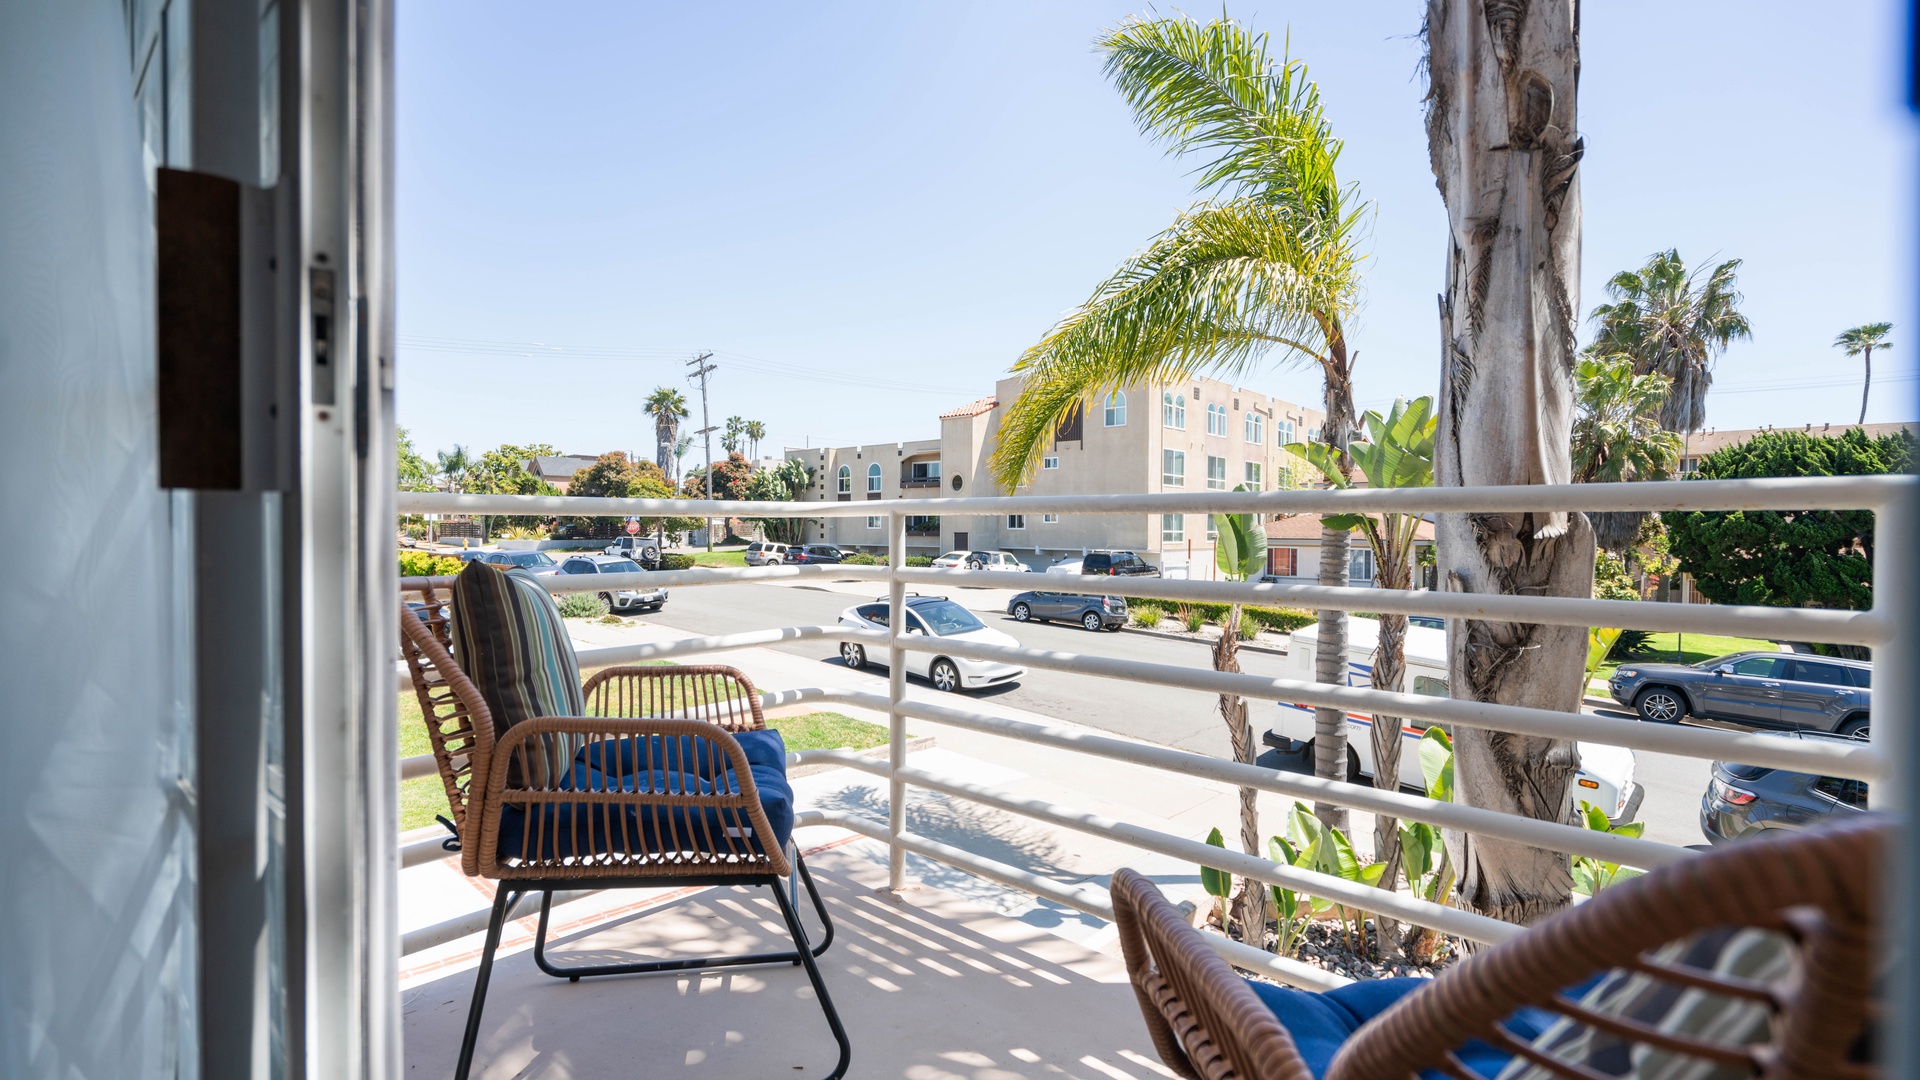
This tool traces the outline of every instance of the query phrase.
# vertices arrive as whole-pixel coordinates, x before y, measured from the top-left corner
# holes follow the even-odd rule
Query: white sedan
[[[907,599],[907,633],[939,639],[1015,647],[1021,644],[1008,634],[986,627],[972,612],[944,597],[911,595]],[[999,662],[947,656],[934,652],[911,650],[906,653],[908,673],[922,676],[943,692],[998,685],[1022,678],[1026,669]],[[889,604],[884,600],[856,606],[842,613],[839,622],[844,626],[885,631],[889,624]],[[883,667],[884,649],[869,650],[864,643],[849,641],[840,645],[841,658],[849,668],[860,669],[872,663]]]
[[[947,553],[933,560],[931,564],[932,568],[980,570],[996,572],[1030,572],[1031,568],[1012,554],[1004,551],[958,551]]]

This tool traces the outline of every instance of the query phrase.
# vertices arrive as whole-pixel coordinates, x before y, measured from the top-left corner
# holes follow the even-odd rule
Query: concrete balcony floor
[[[1057,909],[1039,919],[1002,914],[994,903],[923,885],[899,894],[886,891],[885,848],[864,838],[832,843],[836,830],[815,828],[801,834],[830,842],[807,859],[837,925],[837,938],[819,963],[854,1047],[849,1077],[899,1077],[907,1080],[1170,1077],[1155,1056],[1108,934],[1078,943],[1055,931],[1080,916]],[[656,1077],[727,1078],[824,1076],[835,1060],[835,1045],[802,969],[788,965],[652,976],[618,976],[570,982],[540,973],[531,957],[531,918],[514,927],[494,972],[473,1076],[493,1078]],[[777,949],[786,940],[775,903],[766,890],[731,888],[672,895],[630,893],[613,901],[647,906],[557,935],[548,952],[551,963],[606,962]],[[447,1076],[456,1060],[477,961],[464,957],[434,973],[418,972],[403,993],[405,1056],[409,1076]],[[473,952],[474,938],[447,947]]]

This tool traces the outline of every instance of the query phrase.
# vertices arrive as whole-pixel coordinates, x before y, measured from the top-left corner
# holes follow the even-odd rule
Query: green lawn
[[[1654,633],[1629,662],[1674,662],[1690,664],[1741,651],[1774,651],[1777,647],[1774,642],[1756,639],[1699,634]],[[1596,678],[1603,682],[1609,679],[1621,663],[1610,660],[1601,664]]]
[[[831,748],[865,749],[887,743],[887,731],[883,727],[827,711],[772,721],[769,726],[780,731],[789,751]],[[437,774],[400,783],[400,828],[405,831],[433,824],[436,815],[446,816],[449,812],[442,784]],[[431,753],[431,746],[415,694],[411,690],[399,696],[399,756],[407,757]]]
[[[696,552],[693,556],[695,567],[726,568],[742,568],[746,566],[744,559],[744,549],[733,549],[729,550],[720,550]]]

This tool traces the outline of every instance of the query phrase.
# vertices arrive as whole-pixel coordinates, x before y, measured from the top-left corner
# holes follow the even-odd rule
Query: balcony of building
[[[588,627],[573,635],[580,665],[690,662],[731,664],[754,680],[770,724],[822,707],[884,727],[888,742],[868,751],[813,749],[788,756],[799,813],[794,842],[810,865],[836,929],[820,968],[852,1043],[852,1077],[1153,1077],[1170,1075],[1152,1046],[1118,954],[1106,884],[1121,866],[1146,874],[1172,899],[1208,911],[1200,861],[1231,862],[1235,875],[1433,927],[1463,943],[1499,944],[1525,933],[1519,925],[1204,844],[1211,828],[1233,832],[1239,787],[1255,788],[1265,831],[1277,833],[1296,800],[1348,806],[1357,846],[1376,814],[1652,871],[1698,856],[1674,837],[1640,839],[1516,817],[1412,794],[1237,763],[1219,749],[1166,746],[898,678],[885,688],[822,660],[851,642],[898,667],[919,653],[994,661],[1130,686],[1179,688],[1203,703],[1220,693],[1619,747],[1668,760],[1730,760],[1872,782],[1877,808],[1906,799],[1902,777],[1889,763],[1906,733],[1883,725],[1875,742],[1808,741],[1511,706],[1117,658],[1093,635],[1078,652],[952,642],[843,625],[736,626],[697,636],[659,626]],[[645,1062],[647,1076],[826,1075],[836,1051],[804,974],[789,964],[571,982],[542,972],[532,956],[540,905],[524,897],[510,914],[477,1043],[475,1076],[597,1076]],[[1893,559],[1880,557],[1881,605],[1855,612],[1696,606],[1153,578],[1048,581],[1050,587],[1180,603],[1227,601],[1574,626],[1600,625],[1886,646],[1913,625]],[[1911,481],[1873,478],[1509,489],[964,499],[944,506],[965,513],[1285,512],[1841,507],[1884,510],[1878,552],[1900,551]],[[438,827],[401,837],[401,986],[408,1068],[445,1073],[458,1053],[494,883],[462,874]],[[692,888],[555,894],[545,961],[557,965],[741,954],[775,947],[780,913],[763,889]],[[692,599],[704,587],[742,581],[784,582],[866,596],[1003,586],[992,572],[919,569],[895,565],[707,569],[647,574],[590,586],[665,585]],[[1348,983],[1348,975],[1206,932],[1207,943],[1243,973],[1318,990]],[[514,497],[401,494],[400,510],[526,511]],[[736,512],[638,500],[564,500],[566,512],[655,515]],[[1883,665],[1874,686],[1883,715],[1905,715],[1912,675]],[[922,506],[902,499],[886,504],[887,535],[902,544]],[[404,593],[444,601],[450,579],[406,579]],[[433,774],[431,757],[402,761],[403,778]],[[775,646],[817,641],[818,657],[802,658]],[[560,578],[541,579],[554,592],[588,587]],[[814,503],[793,505],[795,515],[821,516]]]

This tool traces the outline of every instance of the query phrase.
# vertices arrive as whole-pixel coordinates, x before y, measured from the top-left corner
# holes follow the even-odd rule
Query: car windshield
[[[605,561],[599,564],[600,573],[638,573],[643,572],[639,566],[630,560],[621,559]]]
[[[1689,665],[1695,669],[1710,670],[1722,665],[1729,665],[1747,654],[1743,653],[1736,653],[1722,656]]]
[[[553,559],[541,552],[526,552],[508,556],[508,561],[513,565],[522,567],[537,566],[553,566]]]
[[[965,608],[953,602],[945,600],[913,605],[911,610],[925,622],[933,634],[943,636],[963,633],[984,628],[984,624]]]

